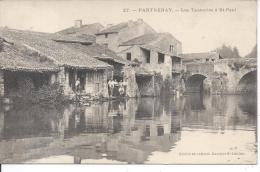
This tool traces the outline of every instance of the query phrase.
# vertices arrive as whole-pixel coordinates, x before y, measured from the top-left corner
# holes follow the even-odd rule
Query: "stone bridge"
[[[186,69],[184,74],[182,78],[185,84],[185,93],[198,92],[203,92],[213,94],[236,94],[252,92],[256,92],[257,88],[257,58],[243,58],[235,59],[223,59],[213,62],[206,62],[202,63],[202,62],[198,63],[194,62],[184,64]]]

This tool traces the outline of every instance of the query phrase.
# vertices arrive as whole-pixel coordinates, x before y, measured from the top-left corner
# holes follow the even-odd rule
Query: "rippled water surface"
[[[98,102],[86,103],[82,105],[73,104],[62,106],[16,105],[0,106],[0,163],[6,163],[116,163],[134,163],[169,164],[252,164],[256,163],[257,147],[256,122],[257,124],[256,97],[252,96],[212,96],[191,95],[178,98],[148,98],[121,100],[102,103]]]

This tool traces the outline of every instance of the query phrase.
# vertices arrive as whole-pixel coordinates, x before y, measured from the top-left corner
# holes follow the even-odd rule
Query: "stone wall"
[[[214,73],[214,64],[212,63],[200,63],[196,64],[192,63],[190,64],[186,64],[186,71],[192,74],[196,74],[194,73],[201,74],[207,76]]]
[[[172,69],[172,60],[170,56],[169,55],[165,55],[164,58],[164,63],[159,64],[158,61],[158,52],[153,50],[149,50],[150,52],[150,63],[147,63],[146,60],[145,54],[141,48],[137,46],[125,46],[121,48],[123,49],[122,50],[118,55],[125,59],[127,59],[126,56],[127,53],[131,53],[132,61],[135,59],[136,59],[141,63],[140,66],[144,68],[148,71],[160,73],[163,77],[164,80],[169,74],[171,77]]]
[[[119,39],[118,33],[111,33],[106,35],[108,36],[106,38],[105,34],[99,35],[96,36],[96,41],[97,43],[102,45],[103,43],[103,45],[107,44],[108,48],[114,51],[117,51],[118,49],[119,42],[118,41],[118,37]]]
[[[107,38],[105,35],[106,34],[98,35],[96,37],[96,42],[99,44],[107,44],[109,48],[116,52],[119,52],[119,48],[118,46],[122,43],[129,40],[142,35],[151,33],[155,33],[155,31],[148,25],[141,20],[136,21],[138,22],[129,21],[128,23],[128,27],[125,28],[120,30],[118,33],[113,33],[107,34]]]
[[[155,33],[155,32],[150,26],[143,22],[144,21],[139,20],[138,23],[139,24],[131,24],[131,22],[130,21],[127,28],[120,31],[119,34],[119,40],[118,38],[119,43],[123,43],[123,42],[127,41],[136,37],[138,37],[145,34]]]
[[[126,86],[126,95],[129,97],[140,97],[140,94],[136,80],[136,76],[135,71],[132,67],[125,67],[124,70],[124,81],[125,81],[127,85]]]
[[[239,82],[244,75],[252,71],[256,71],[256,67],[251,67],[245,68],[247,67],[243,66],[246,63],[240,62],[242,66],[240,68],[235,69],[232,67],[236,64],[234,63],[239,63],[239,60],[238,60],[234,62],[225,61],[225,62],[218,63],[214,65],[214,69],[215,73],[222,73],[222,77],[221,75],[222,80],[224,80],[226,87],[224,91],[227,94],[236,94],[238,90]]]

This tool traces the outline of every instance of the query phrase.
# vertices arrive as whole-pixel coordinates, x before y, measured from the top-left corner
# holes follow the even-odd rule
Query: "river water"
[[[72,104],[63,106],[23,105],[22,104],[0,106],[0,163],[76,163],[105,164],[109,163],[116,164],[218,164],[256,164],[257,148],[257,104],[255,96],[205,96],[194,94],[179,98],[171,97],[133,99],[104,102],[93,102],[82,105]]]

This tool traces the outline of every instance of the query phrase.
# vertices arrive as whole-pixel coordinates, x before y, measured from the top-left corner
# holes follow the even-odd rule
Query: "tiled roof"
[[[57,64],[70,67],[88,69],[103,69],[113,67],[106,63],[91,57],[82,51],[76,50],[67,46],[51,40],[50,35],[45,33],[34,32],[28,31],[14,30],[3,28],[4,29],[0,29],[0,37],[2,37],[10,42],[16,42],[24,45],[31,49],[32,49],[37,52],[41,55],[45,56],[55,61]]]
[[[122,64],[129,64],[130,62],[118,56],[117,55],[115,52],[104,46],[98,44],[84,45],[76,43],[63,43],[64,45],[69,47],[73,49],[84,53],[93,58],[96,58],[102,60],[109,60]]]
[[[95,36],[91,35],[87,35],[85,34],[78,36],[80,35],[70,35],[56,34],[52,34],[51,39],[55,41],[66,42],[74,43],[91,44],[95,42]]]
[[[154,33],[152,34],[146,34],[132,39],[122,43],[122,44],[119,45],[121,46],[125,46],[140,45],[148,44],[152,42],[157,40],[158,39],[163,35],[158,33]]]
[[[155,44],[162,39],[163,39],[171,37],[175,39],[176,41],[180,42],[169,33],[153,33],[151,34],[145,34],[141,36],[137,37],[122,43],[122,44],[119,45],[122,46],[127,46],[138,45],[151,44]]]
[[[94,23],[92,24],[83,25],[80,27],[70,27],[66,29],[56,32],[57,33],[65,35],[80,35],[85,34],[90,35],[94,35],[100,31],[103,27],[100,23]]]
[[[18,44],[14,44],[4,43],[3,46],[2,50],[0,52],[0,69],[4,70],[19,71],[43,72],[55,71],[59,70],[58,66],[54,64],[54,62],[46,57],[41,55],[36,52],[31,50],[24,46]]]
[[[167,50],[169,49],[168,45],[167,47],[160,47],[158,46],[162,46],[159,41],[161,41],[170,37],[171,37],[177,41],[179,41],[178,40],[174,38],[171,34],[167,33],[154,33],[150,34],[146,34],[132,39],[125,42],[119,45],[122,46],[133,46],[135,45],[145,49],[152,50],[165,54],[172,56],[174,56],[174,53],[164,50],[167,49]]]

